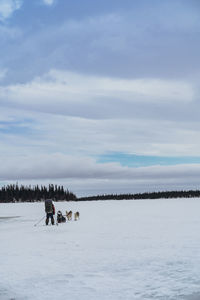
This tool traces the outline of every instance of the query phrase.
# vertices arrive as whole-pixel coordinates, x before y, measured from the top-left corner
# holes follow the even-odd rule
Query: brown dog
[[[66,210],[66,216],[68,220],[68,221],[72,220],[72,211],[67,212]]]

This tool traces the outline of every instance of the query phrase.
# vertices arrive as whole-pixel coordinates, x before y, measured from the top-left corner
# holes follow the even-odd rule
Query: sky
[[[99,1],[87,0],[0,0],[0,167],[0,185],[14,183],[33,184],[61,184],[79,196],[114,193],[129,193],[183,189],[200,189],[200,90],[199,86],[200,72],[200,4],[198,0],[123,0],[103,0]]]

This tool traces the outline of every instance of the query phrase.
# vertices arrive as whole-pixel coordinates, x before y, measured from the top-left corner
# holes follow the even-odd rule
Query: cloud
[[[113,193],[119,192],[121,193],[126,192],[149,191],[163,189],[178,189],[181,187],[185,189],[193,188],[198,186],[198,179],[200,175],[200,165],[191,165],[161,166],[156,166],[137,168],[133,168],[123,167],[116,163],[111,163],[97,164],[95,160],[88,157],[75,157],[56,153],[52,155],[36,155],[24,157],[12,158],[6,161],[1,160],[0,180],[5,181],[34,181],[38,183],[53,182],[65,183],[66,186],[75,192],[82,196],[86,191],[91,194],[112,192]]]
[[[0,21],[3,21],[10,17],[11,17],[14,12],[15,11],[19,9],[20,9],[20,8],[22,4],[22,0],[0,0]]]
[[[16,158],[12,158],[8,161],[1,160],[0,180],[4,180],[39,179],[71,179],[73,178],[86,180],[91,179],[118,180],[155,181],[153,180],[160,181],[166,180],[170,182],[177,178],[180,180],[187,178],[197,178],[200,174],[200,164],[193,164],[170,166],[155,166],[135,168],[125,167],[122,166],[118,163],[96,163],[95,160],[89,157],[76,157],[57,153],[47,155],[29,155]]]
[[[55,3],[55,0],[43,0],[44,4],[51,6],[52,5]]]
[[[16,27],[13,27],[9,26],[9,27],[4,24],[5,25],[0,25],[0,37],[2,45],[4,45],[6,49],[5,43],[13,41],[11,42],[13,43],[15,41],[19,41],[19,37],[20,39],[22,35],[22,31],[18,28]],[[9,69],[5,67],[4,66],[3,71],[6,70],[6,72],[9,72]]]
[[[22,107],[29,109],[33,109],[46,112],[59,113],[68,113],[71,107],[80,104],[79,109],[86,107],[89,111],[89,106],[97,105],[105,101],[109,106],[110,101],[114,106],[115,102],[144,103],[161,103],[178,103],[180,104],[193,102],[194,98],[194,87],[188,82],[174,80],[148,79],[125,79],[91,76],[83,75],[71,72],[65,72],[53,70],[44,76],[26,84],[20,84],[3,87],[0,87],[0,92],[1,102],[11,103],[14,106]]]
[[[156,0],[152,6],[151,1],[128,1],[126,5],[119,1],[113,1],[92,6],[86,1],[82,10],[77,11],[75,2],[60,1],[51,13],[37,4],[42,3],[51,7],[54,1],[27,1],[20,18],[12,18],[12,22],[5,22],[23,3],[12,0],[0,1],[0,17],[4,24],[0,26],[0,38],[2,45],[0,52],[2,59],[0,65],[0,160],[2,168],[0,172],[2,180],[26,180],[42,182],[53,180],[68,183],[77,191],[103,191],[122,192],[142,189],[147,190],[157,188],[189,186],[197,186],[199,167],[194,165],[163,169],[157,166],[150,169],[138,169],[123,167],[116,163],[102,164],[96,162],[101,155],[108,152],[132,153],[137,155],[182,156],[199,155],[200,142],[199,121],[199,41],[198,37],[200,26],[198,10],[186,1],[172,1],[166,3]],[[31,26],[26,26],[29,17]]]
[[[57,152],[63,154],[68,154],[76,157],[83,156],[91,156],[97,158],[108,151],[113,152],[117,152],[159,156],[167,155],[170,156],[175,156],[199,155],[200,141],[199,125],[195,123],[190,124],[179,122],[174,122],[159,120],[142,120],[138,118],[132,119],[90,119],[53,114],[42,113],[20,109],[1,107],[0,116],[0,120],[25,125],[27,129],[31,134],[23,134],[18,130],[9,131],[9,126],[7,126],[7,134],[0,132],[0,156],[6,160],[6,157],[18,156],[22,155],[26,156],[27,153],[34,154],[36,150],[43,154]],[[24,123],[27,119],[33,121]]]
[[[38,13],[37,18],[31,17],[31,28],[21,25],[21,29],[26,33],[20,42],[5,44],[7,51],[2,55],[4,67],[9,69],[7,82],[26,82],[31,80],[36,76],[40,76],[52,69],[60,69],[73,70],[77,72],[96,74],[109,77],[130,78],[141,78],[182,79],[190,77],[199,71],[199,62],[198,57],[200,45],[198,37],[200,26],[198,11],[194,6],[185,1],[180,6],[180,1],[175,0],[166,3],[157,1],[152,5],[151,1],[139,5],[137,1],[128,6],[108,4],[102,3],[102,10],[93,12],[94,6],[88,5],[87,0],[83,10],[76,11],[75,4],[68,5],[67,1],[62,1],[56,6],[55,14],[49,14],[47,19],[45,15],[46,9]],[[32,12],[27,10],[25,14],[29,17]],[[12,63],[10,58],[12,55]]]
[[[99,76],[92,76],[69,72],[54,70],[25,84],[9,85],[5,87],[0,87],[0,102],[1,106],[0,119],[4,120],[6,116],[13,121],[21,122],[25,119],[33,119],[32,123],[27,124],[31,136],[23,135],[21,130],[13,130],[13,132],[7,128],[7,135],[0,133],[1,145],[0,154],[4,156],[5,152],[8,156],[32,153],[37,149],[43,153],[66,153],[77,156],[98,156],[108,151],[148,155],[170,156],[181,155],[198,155],[200,146],[199,119],[197,105],[193,95],[194,86],[188,81],[145,79],[141,80],[112,78]]]

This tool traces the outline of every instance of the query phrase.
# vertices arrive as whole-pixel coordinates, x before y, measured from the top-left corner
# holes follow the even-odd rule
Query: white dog
[[[80,217],[80,215],[78,211],[75,213],[74,214],[74,220],[77,221]]]

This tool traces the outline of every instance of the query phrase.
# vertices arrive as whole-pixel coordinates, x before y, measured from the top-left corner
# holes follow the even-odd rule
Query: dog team
[[[45,220],[47,226],[49,222],[49,219],[51,219],[51,224],[54,225],[54,221],[55,209],[54,205],[52,201],[52,199],[46,199],[45,202],[46,222]],[[66,222],[66,220],[71,221],[73,216],[73,213],[70,209],[69,213],[67,210],[65,215],[64,216],[60,210],[57,213],[57,224],[59,223]],[[78,211],[74,213],[74,221],[76,221],[80,218],[80,214]]]
[[[72,219],[73,213],[70,209],[69,213],[67,210],[65,215],[64,216],[60,210],[57,213],[57,223],[67,222],[66,221],[66,220],[71,221]],[[76,221],[80,218],[80,214],[78,211],[74,213],[74,221]]]

